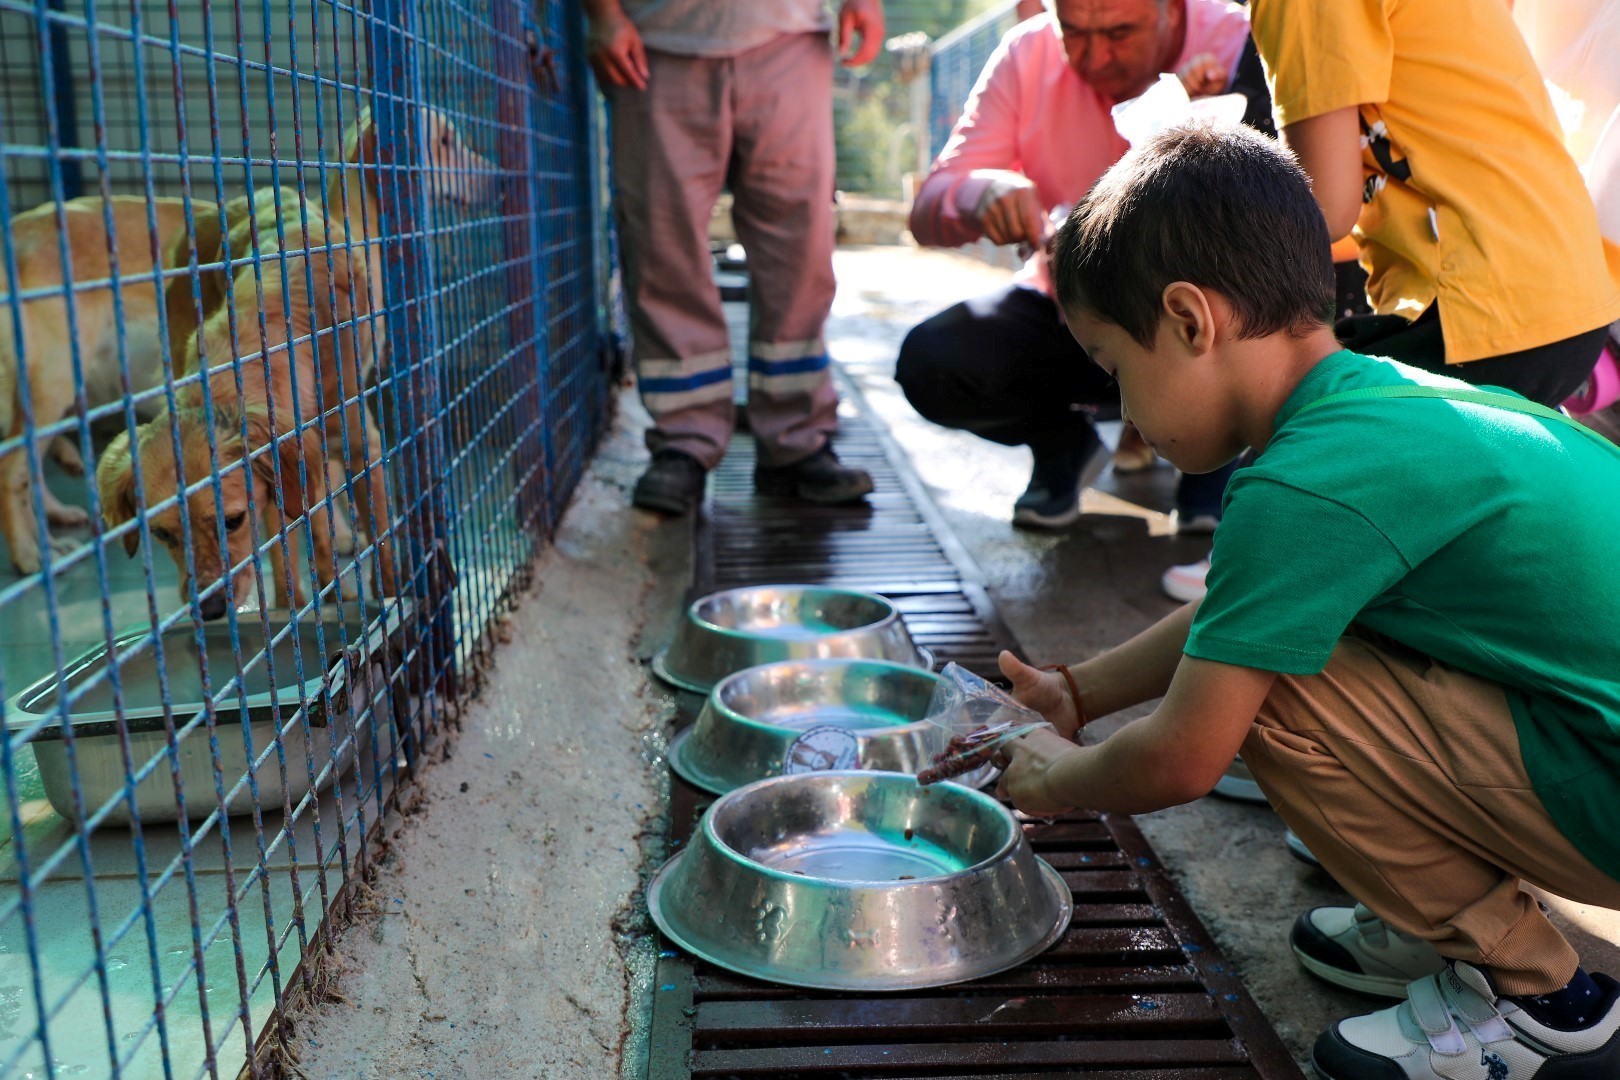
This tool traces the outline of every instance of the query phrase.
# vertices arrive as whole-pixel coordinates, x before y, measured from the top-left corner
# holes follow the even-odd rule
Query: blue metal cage
[[[492,621],[525,578],[605,424],[615,372],[612,239],[608,224],[600,105],[583,60],[581,17],[575,4],[440,0],[162,0],[0,0],[0,538],[0,697],[5,701],[0,753],[0,1075],[230,1076],[270,1070],[290,1015],[323,987],[324,926],[349,903],[410,769],[439,743]]]

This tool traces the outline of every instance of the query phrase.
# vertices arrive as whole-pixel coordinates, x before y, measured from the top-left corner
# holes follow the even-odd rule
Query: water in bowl
[[[843,633],[852,627],[836,624],[821,618],[807,617],[806,621],[782,622],[759,622],[744,624],[740,629],[758,637],[782,640],[815,640],[832,634]]]
[[[920,836],[907,840],[859,830],[840,830],[836,832],[788,838],[780,844],[751,851],[748,855],[757,862],[777,870],[821,880],[875,882],[901,881],[959,873],[970,864],[961,857]]]
[[[799,710],[770,713],[760,719],[767,724],[790,730],[806,730],[810,728],[828,726],[855,731],[897,726],[913,723],[914,719],[880,706],[855,704],[827,704]]]

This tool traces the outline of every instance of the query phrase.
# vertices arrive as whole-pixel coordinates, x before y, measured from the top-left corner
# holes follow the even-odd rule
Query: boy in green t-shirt
[[[1183,128],[1164,133],[1114,166],[1072,214],[1053,242],[1056,294],[1078,344],[1119,383],[1125,412],[1156,450],[1186,472],[1211,471],[1252,445],[1260,455],[1229,484],[1206,596],[1109,652],[1062,672],[1040,672],[1003,653],[1002,666],[1019,698],[1055,724],[1008,746],[1002,790],[1022,811],[1048,813],[1076,806],[1135,814],[1182,803],[1208,793],[1238,750],[1281,815],[1360,905],[1305,913],[1292,931],[1293,950],[1311,971],[1344,986],[1406,999],[1402,1005],[1335,1024],[1317,1040],[1314,1063],[1326,1080],[1564,1080],[1620,1076],[1620,982],[1587,973],[1521,881],[1598,907],[1620,907],[1620,656],[1620,578],[1611,555],[1620,527],[1620,451],[1567,419],[1521,398],[1340,349],[1331,326],[1334,286],[1326,228],[1305,176],[1284,149],[1241,129]],[[1091,748],[1070,741],[1083,721],[1161,697],[1155,710]]]

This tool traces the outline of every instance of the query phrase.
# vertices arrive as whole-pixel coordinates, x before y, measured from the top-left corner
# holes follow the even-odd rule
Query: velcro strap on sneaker
[[[1438,976],[1431,976],[1411,983],[1408,988],[1408,1002],[1414,1018],[1434,1051],[1449,1056],[1457,1056],[1467,1051],[1467,1043],[1454,1021]]]
[[[1482,1043],[1492,1043],[1514,1038],[1513,1031],[1501,1014],[1493,1001],[1462,980],[1453,965],[1437,978],[1443,982],[1443,992],[1453,1013],[1465,1021]]]

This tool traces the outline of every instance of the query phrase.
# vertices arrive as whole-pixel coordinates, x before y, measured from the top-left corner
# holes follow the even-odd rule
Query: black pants
[[[919,415],[942,426],[964,430],[1004,445],[1028,445],[1038,454],[1074,447],[1091,423],[1088,407],[1101,407],[1113,414],[1119,404],[1118,387],[1072,338],[1052,299],[1032,288],[1014,286],[956,304],[911,329],[901,347],[894,377]]]
[[[1342,319],[1335,325],[1336,334],[1342,345],[1364,354],[1387,357],[1409,365],[1479,385],[1505,387],[1543,405],[1556,408],[1589,378],[1607,338],[1606,325],[1545,346],[1459,364],[1445,364],[1445,348],[1437,304],[1432,304],[1414,321],[1400,316],[1360,315]]]
[[[1117,384],[1078,345],[1060,318],[1055,302],[1037,290],[1013,285],[986,296],[956,304],[911,329],[901,347],[894,377],[919,415],[942,426],[963,430],[1004,445],[1029,445],[1036,456],[1070,449],[1083,441],[1094,417],[1117,417],[1120,401]],[[1218,513],[1222,492],[1233,467],[1229,466],[1208,474],[1182,476],[1177,492],[1177,506],[1188,514]]]

